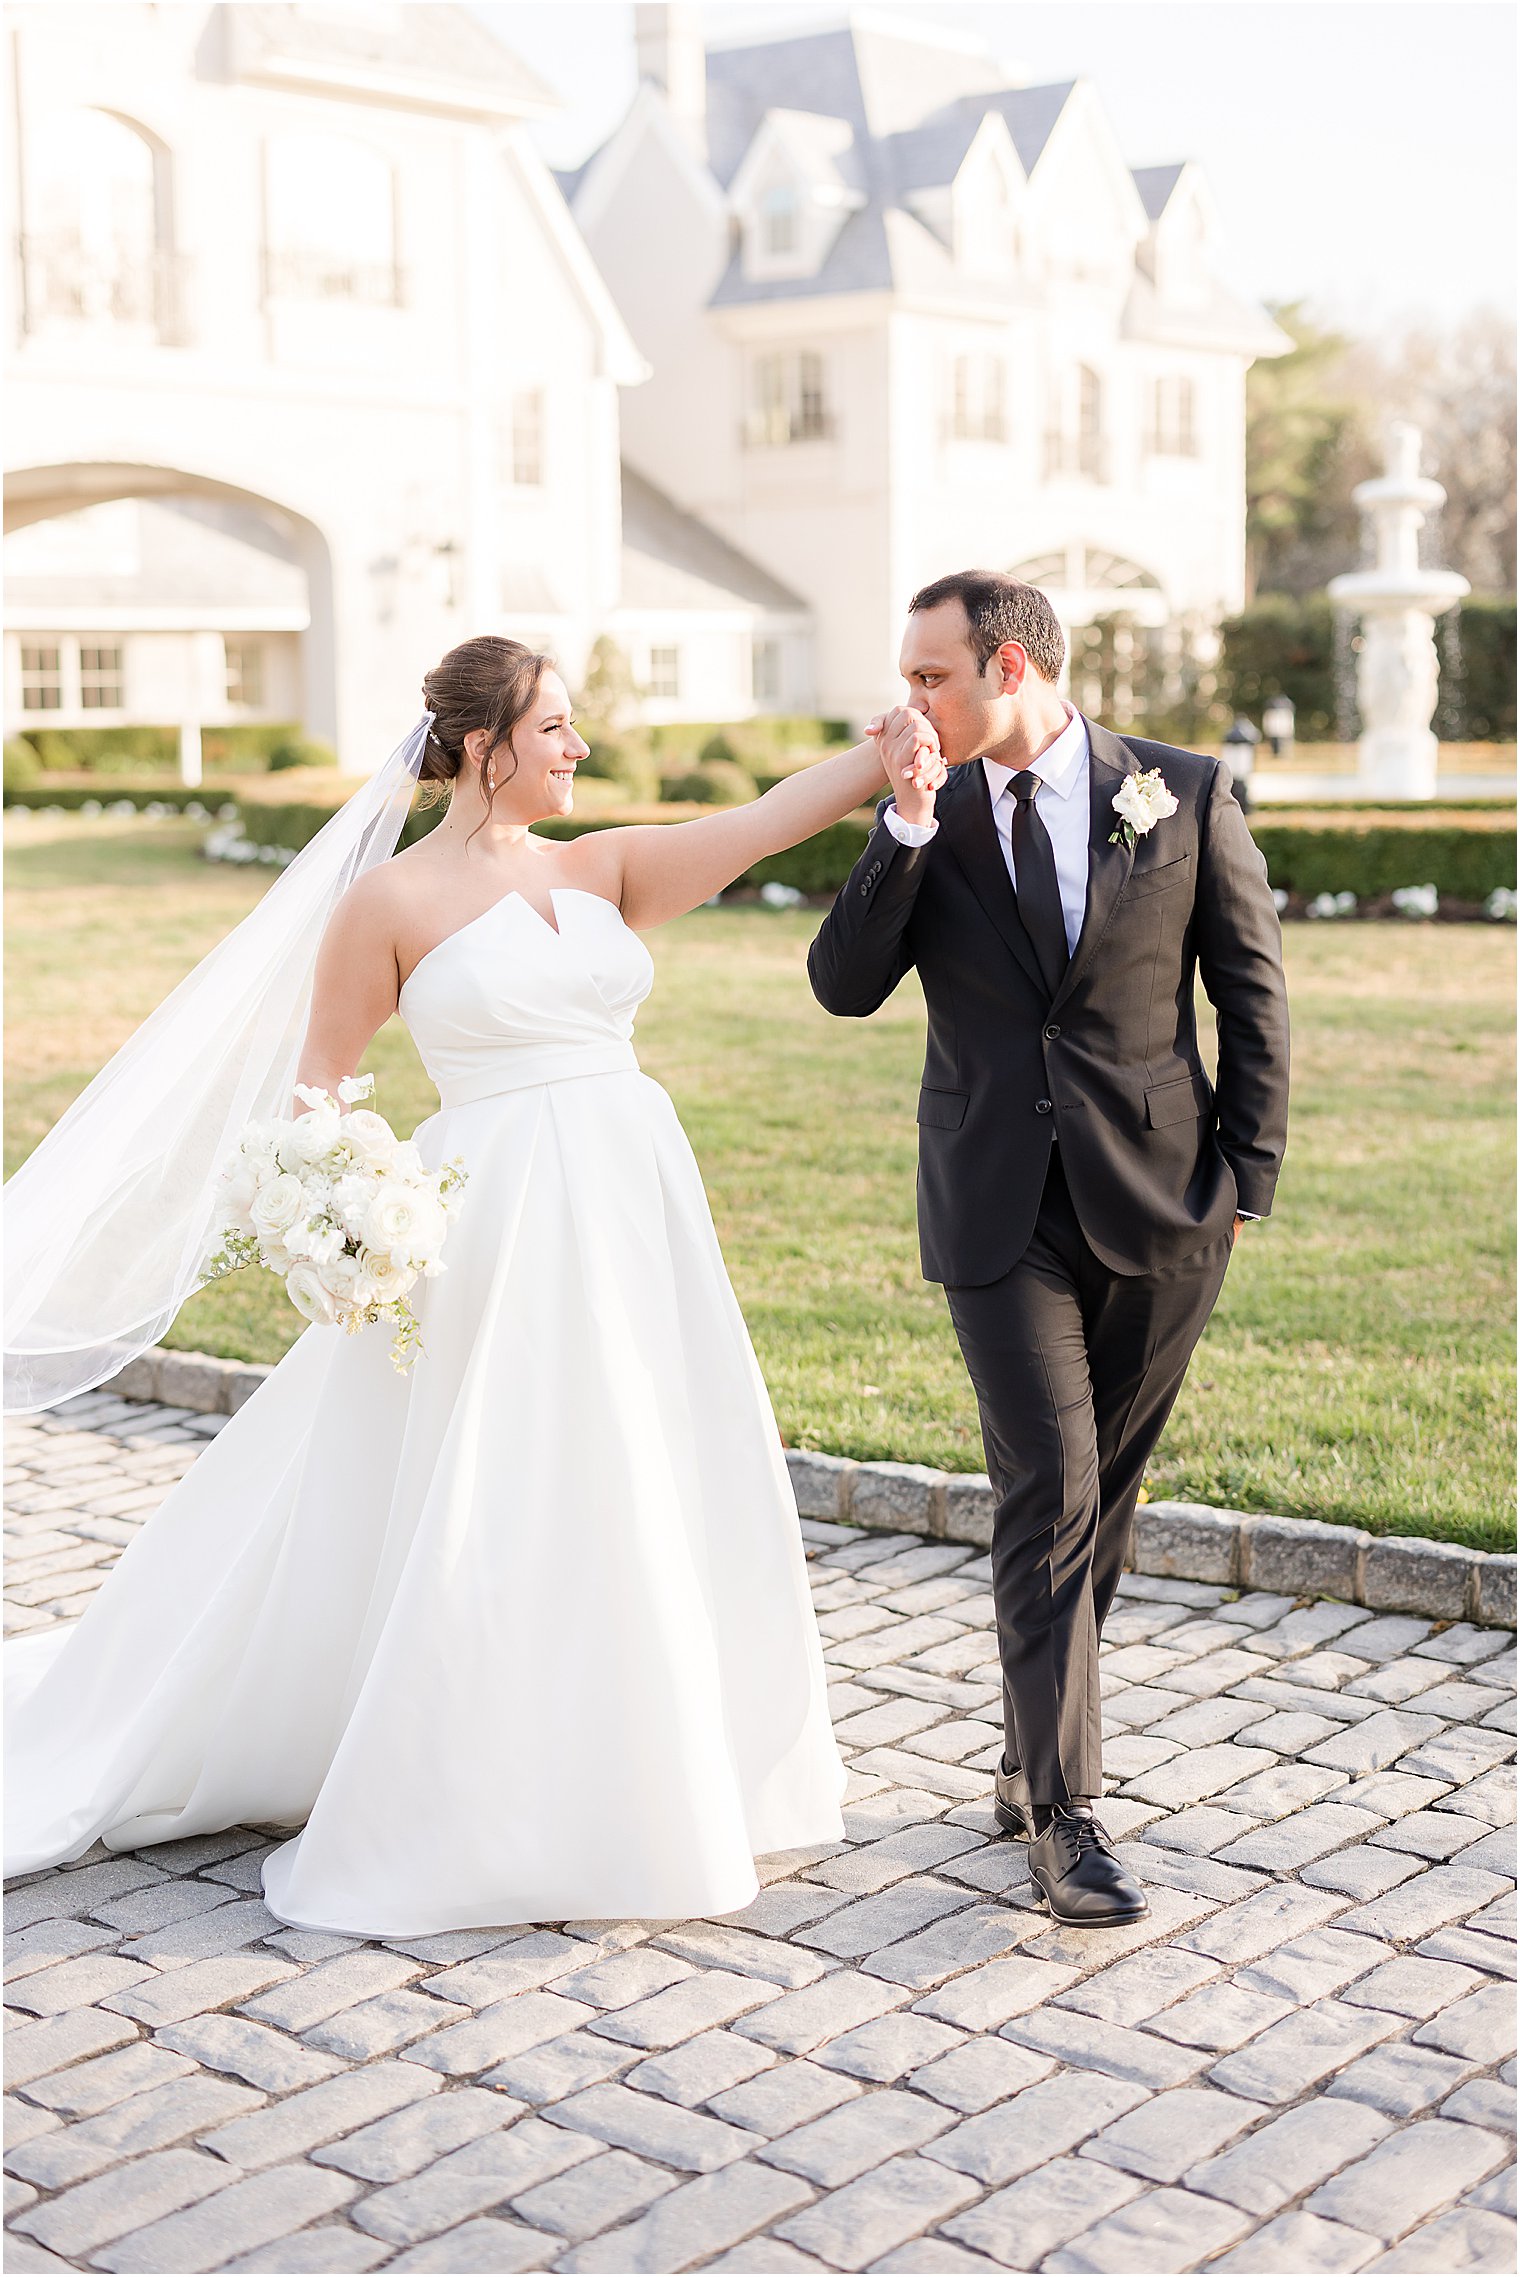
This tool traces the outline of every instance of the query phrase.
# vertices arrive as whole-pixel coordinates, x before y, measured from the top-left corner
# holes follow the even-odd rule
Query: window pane
[[[677,698],[680,692],[680,680],[679,671],[680,653],[676,646],[650,648],[649,693],[653,697],[670,700]]]
[[[256,642],[228,640],[224,643],[226,668],[226,698],[229,704],[257,707],[264,703],[264,654],[262,646]]]
[[[59,710],[62,702],[61,655],[58,646],[23,645],[21,652],[22,682],[22,709],[29,711]]]
[[[757,703],[774,706],[781,701],[781,642],[774,638],[755,639],[752,652],[752,696]]]
[[[520,487],[541,487],[544,482],[544,396],[541,390],[519,392],[513,399],[511,423],[511,481]]]
[[[80,651],[80,700],[82,709],[117,709],[123,706],[122,651],[119,646],[82,645]]]
[[[790,187],[778,186],[766,192],[762,201],[762,243],[764,252],[774,255],[785,255],[796,251],[798,243],[798,202],[796,194]]]

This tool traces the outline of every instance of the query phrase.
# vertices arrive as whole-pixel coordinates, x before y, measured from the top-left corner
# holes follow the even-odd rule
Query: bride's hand
[[[898,707],[884,715],[877,715],[865,732],[876,737],[884,768],[895,791],[897,809],[903,820],[919,823],[932,819],[935,792],[944,784],[948,771],[934,728],[922,713],[910,707]]]

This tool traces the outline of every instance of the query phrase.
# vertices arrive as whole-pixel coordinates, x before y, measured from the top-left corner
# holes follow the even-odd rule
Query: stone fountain
[[[1358,789],[1384,799],[1430,799],[1437,795],[1437,743],[1431,725],[1437,702],[1439,673],[1434,620],[1468,594],[1468,581],[1453,572],[1420,567],[1419,534],[1428,514],[1445,503],[1442,485],[1419,474],[1421,430],[1401,421],[1390,428],[1386,472],[1359,485],[1352,495],[1370,524],[1375,543],[1375,567],[1334,578],[1328,588],[1333,604],[1357,612],[1363,624],[1357,690],[1363,726],[1358,749]]]

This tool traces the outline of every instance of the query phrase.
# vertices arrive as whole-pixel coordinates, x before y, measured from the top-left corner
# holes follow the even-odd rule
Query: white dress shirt
[[[1069,952],[1073,954],[1085,918],[1090,854],[1090,749],[1084,718],[1067,704],[1067,724],[1051,745],[1032,762],[1030,770],[1041,778],[1035,805],[1052,844]],[[1017,878],[1012,843],[1012,813],[1016,802],[1010,787],[1017,771],[985,758],[981,762],[993,808],[993,815],[1008,872],[1017,892]],[[906,846],[924,845],[937,833],[938,821],[913,825],[901,820],[893,803],[884,810],[883,820],[894,837]],[[1238,1217],[1259,1223],[1257,1213],[1241,1212]]]
[[[1032,762],[1030,770],[1040,777],[1035,806],[1052,844],[1069,950],[1074,951],[1086,912],[1090,832],[1089,745],[1083,716],[1067,705],[1067,724],[1051,745]],[[1012,844],[1012,817],[1016,801],[1010,787],[1017,771],[984,757],[981,763],[993,809],[993,816],[1009,875],[1017,892],[1017,879]],[[938,821],[916,825],[901,820],[893,803],[884,812],[885,825],[903,845],[926,844],[938,830]]]

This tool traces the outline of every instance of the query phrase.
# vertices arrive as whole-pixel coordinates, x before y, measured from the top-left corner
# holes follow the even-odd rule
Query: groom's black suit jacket
[[[1288,1024],[1279,924],[1265,869],[1222,763],[1090,723],[1090,848],[1086,920],[1054,998],[1042,980],[999,843],[985,774],[978,761],[956,768],[937,798],[938,834],[919,849],[901,846],[881,819],[812,946],[808,968],[816,997],[832,1013],[862,1017],[876,1010],[911,966],[920,974],[928,1011],[927,1051],[919,1103],[919,1225],[924,1277],[957,1287],[1001,1279],[1025,1251],[1034,1228],[1053,1138],[1058,1139],[1068,1188],[1088,1243],[1108,1267],[1127,1276],[1164,1269],[1228,1232],[1236,1210],[1268,1215],[1287,1138]],[[1118,825],[1111,801],[1125,774],[1158,768],[1180,806],[1130,848],[1109,842]],[[1216,1009],[1219,1037],[1217,1092],[1201,1065],[1195,1015],[1195,973]]]

